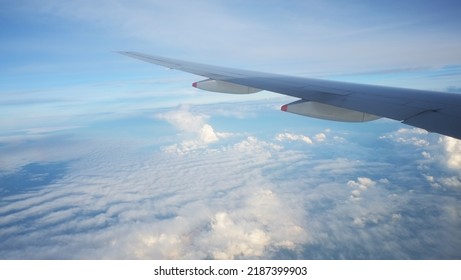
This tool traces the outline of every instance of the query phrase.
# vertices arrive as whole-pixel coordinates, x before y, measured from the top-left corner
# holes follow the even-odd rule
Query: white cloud
[[[411,145],[419,149],[418,153],[422,158],[416,162],[423,178],[425,178],[427,183],[434,188],[441,188],[445,187],[452,188],[458,188],[461,184],[461,141],[451,137],[445,136],[438,136],[435,134],[430,134],[425,130],[417,128],[402,128],[395,131],[381,136],[380,139],[386,139],[396,143],[396,148],[400,148],[397,145],[404,144]]]
[[[426,135],[429,133],[425,130],[420,128],[401,128],[395,133],[403,135],[408,134],[415,134],[422,135]]]
[[[421,155],[426,159],[431,159],[432,157],[430,153],[426,151],[423,151],[422,153],[421,151]]]
[[[233,148],[237,151],[243,153],[250,153],[248,154],[255,153],[268,153],[272,151],[277,151],[282,150],[282,147],[273,143],[262,141],[253,136],[249,136],[244,140],[234,145]]]
[[[302,135],[298,134],[286,133],[280,133],[276,135],[275,139],[278,141],[299,141],[304,142],[307,144],[313,144],[313,142],[309,137]]]
[[[457,188],[461,187],[461,141],[447,136],[440,136],[437,141],[433,141],[427,148],[431,151],[423,151],[422,154],[425,160],[421,162],[420,168],[423,172],[423,176],[430,185],[434,188]]]
[[[369,178],[365,177],[359,177],[358,176],[357,181],[352,181],[352,180],[348,182],[348,186],[353,187],[357,187],[362,190],[366,190],[368,188],[372,187],[376,185],[376,182]]]
[[[382,139],[388,139],[394,141],[398,143],[406,144],[410,144],[419,147],[426,147],[430,145],[430,143],[425,136],[428,135],[428,131],[418,128],[402,128],[394,132],[390,133],[379,137]]]
[[[208,117],[204,115],[191,113],[188,105],[182,105],[176,110],[169,111],[161,114],[157,114],[155,118],[167,121],[180,131],[187,134],[184,136],[188,139],[182,141],[180,144],[175,144],[164,147],[164,151],[182,154],[187,153],[194,150],[205,147],[209,144],[214,143],[222,139],[232,136],[232,133],[219,132],[215,132],[213,127],[209,124],[206,121]]]
[[[398,221],[402,219],[402,215],[399,213],[396,213],[392,214],[392,220],[394,221]]]
[[[182,131],[195,133],[199,133],[205,124],[207,117],[203,115],[193,114],[190,111],[188,105],[182,105],[176,110],[169,111],[165,113],[157,114],[156,117],[158,119],[164,120],[175,126],[178,130]]]
[[[453,176],[449,177],[441,178],[440,181],[441,181],[443,185],[450,187],[459,188],[461,188],[461,179],[458,177],[456,176]]]
[[[317,142],[324,142],[326,140],[326,136],[325,133],[320,133],[316,135],[315,134],[315,138]]]
[[[354,199],[359,199],[362,193],[368,189],[374,187],[376,184],[376,182],[369,178],[365,177],[358,177],[356,181],[352,180],[348,181],[347,184],[350,187],[354,189],[351,192],[351,198]],[[384,180],[388,180],[386,179],[381,179]]]
[[[439,142],[443,145],[445,153],[445,162],[448,167],[454,170],[460,171],[460,176],[461,174],[461,140],[446,136],[442,136],[441,138],[440,136]]]
[[[208,124],[204,124],[199,133],[199,138],[203,143],[207,143],[206,144],[215,142],[219,140],[218,136],[214,131],[213,127],[212,126]]]
[[[276,194],[269,189],[256,189],[254,193],[250,194],[244,201],[245,208],[230,212],[220,212],[216,213],[212,221],[210,231],[203,235],[203,242],[212,247],[212,256],[216,259],[226,259],[263,257],[271,247],[273,249],[283,248],[293,250],[297,245],[302,244],[308,241],[308,236],[306,231],[303,227],[304,221],[295,219],[290,213],[289,206],[278,198]],[[281,211],[289,214],[286,217]]]

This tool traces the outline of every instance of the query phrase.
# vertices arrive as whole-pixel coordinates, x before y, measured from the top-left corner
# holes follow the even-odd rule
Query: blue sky
[[[357,1],[345,3],[341,1],[251,1],[195,1],[193,5],[186,1],[76,1],[69,3],[58,1],[22,1],[20,2],[2,2],[1,18],[4,23],[0,32],[2,65],[0,69],[2,88],[2,103],[7,105],[2,115],[26,115],[33,110],[39,110],[34,117],[48,114],[52,105],[55,116],[59,116],[58,110],[66,110],[65,114],[100,114],[106,110],[119,112],[116,103],[123,100],[135,107],[145,106],[145,99],[155,101],[157,107],[185,102],[200,103],[221,100],[236,101],[238,96],[220,96],[198,93],[199,97],[187,86],[198,78],[187,74],[169,71],[127,59],[113,52],[119,50],[134,50],[215,64],[287,74],[436,90],[459,90],[461,56],[459,52],[461,44],[458,32],[461,22],[456,13],[457,1],[401,1],[397,3]],[[175,98],[152,98],[153,85],[157,89],[164,87],[175,90]],[[41,109],[34,105],[38,102],[46,102]],[[265,94],[249,98],[266,98]]]
[[[245,96],[239,96],[204,92],[191,87],[191,83],[203,78],[127,58],[113,51],[130,50],[225,66],[302,76],[435,90],[459,92],[461,87],[461,46],[459,4],[455,1],[263,1],[0,1],[0,220],[0,255],[4,258],[63,259],[203,259],[305,258],[312,259],[441,259],[460,258],[461,142],[384,119],[364,124],[346,124],[306,118],[278,111],[281,105],[291,102],[292,98],[266,92]]]

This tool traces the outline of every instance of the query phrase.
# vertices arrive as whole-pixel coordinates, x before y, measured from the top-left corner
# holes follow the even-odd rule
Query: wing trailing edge
[[[366,122],[376,120],[382,117],[358,111],[343,108],[311,101],[307,101],[302,99],[282,106],[280,110],[296,114],[320,119],[335,121],[348,122]]]
[[[198,88],[202,86],[208,90],[231,93],[249,93],[258,90],[266,90],[302,99],[298,103],[285,106],[286,110],[303,115],[317,117],[322,116],[331,120],[352,119],[356,118],[366,120],[383,117],[395,120],[433,132],[461,139],[461,94],[379,86],[297,77],[216,66],[134,52],[118,52],[125,55],[151,63],[205,77],[215,81],[199,82],[195,84]],[[316,103],[304,103],[308,101]]]

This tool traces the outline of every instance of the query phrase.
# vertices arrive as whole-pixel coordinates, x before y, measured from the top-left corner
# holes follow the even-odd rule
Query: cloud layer
[[[269,258],[352,259],[373,258],[384,259],[459,258],[459,202],[456,195],[459,191],[459,170],[451,169],[458,142],[425,134],[418,131],[404,132],[398,128],[372,140],[374,149],[381,150],[406,148],[407,153],[394,154],[395,159],[375,157],[376,153],[360,154],[364,146],[355,147],[346,134],[334,130],[314,131],[309,135],[300,131],[276,132],[271,125],[272,137],[264,138],[255,133],[234,133],[228,138],[221,137],[209,114],[215,106],[184,106],[157,113],[152,121],[158,125],[167,122],[180,132],[178,136],[154,147],[150,141],[131,141],[139,138],[134,134],[128,141],[98,139],[82,148],[83,143],[66,143],[68,147],[75,146],[73,160],[63,164],[65,173],[51,178],[42,186],[32,190],[3,196],[0,205],[0,249],[3,258],[52,259],[263,259]],[[53,174],[57,164],[51,169],[17,171],[31,173],[30,180],[40,180],[46,174]],[[211,127],[208,135],[216,135],[212,142],[202,135],[203,127]],[[337,137],[348,150],[348,157],[344,157],[338,145]],[[187,140],[195,143],[194,149],[183,149]],[[413,141],[401,141],[393,134],[406,136]],[[173,153],[167,148],[175,145],[182,150]],[[413,145],[421,140],[428,141],[427,145]],[[428,158],[422,155],[423,150],[434,156]],[[321,153],[326,150],[330,153],[328,159]]]

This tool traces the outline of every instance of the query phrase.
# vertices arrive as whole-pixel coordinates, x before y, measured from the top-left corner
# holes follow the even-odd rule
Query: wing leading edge
[[[125,55],[151,63],[209,78],[210,80],[201,81],[208,87],[214,86],[213,90],[209,88],[204,89],[221,92],[226,92],[226,88],[215,88],[223,85],[242,92],[248,89],[248,93],[265,90],[300,98],[297,103],[310,102],[321,104],[320,108],[335,108],[331,113],[336,114],[341,114],[341,108],[348,115],[362,112],[364,121],[383,117],[392,119],[433,132],[461,139],[461,94],[398,88],[360,84],[296,77],[222,67],[155,56],[134,52],[119,52]],[[193,84],[200,89],[200,82]],[[307,108],[311,108],[313,104],[308,104]],[[218,82],[211,83],[210,79]],[[288,110],[284,105],[282,109]],[[310,114],[299,113],[310,116]],[[327,119],[336,119],[331,117]]]

